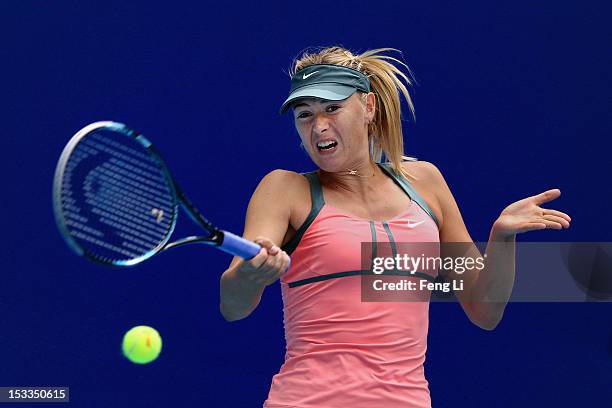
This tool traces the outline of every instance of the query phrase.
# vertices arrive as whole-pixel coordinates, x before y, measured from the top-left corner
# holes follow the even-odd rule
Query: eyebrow
[[[316,100],[319,104],[332,103],[340,103],[345,101],[343,100],[337,101],[320,99],[316,99]],[[304,102],[299,102],[301,103],[297,103],[291,107],[296,110],[299,106],[300,107],[306,106],[306,107],[310,106],[310,105]]]

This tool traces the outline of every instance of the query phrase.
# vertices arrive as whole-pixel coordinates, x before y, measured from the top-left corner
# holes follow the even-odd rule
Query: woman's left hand
[[[557,210],[542,208],[541,205],[559,197],[561,193],[559,189],[552,189],[533,196],[529,197],[513,203],[506,207],[495,222],[493,226],[493,230],[496,235],[506,237],[533,230],[537,230],[549,228],[558,229],[569,228],[571,219],[568,215]]]

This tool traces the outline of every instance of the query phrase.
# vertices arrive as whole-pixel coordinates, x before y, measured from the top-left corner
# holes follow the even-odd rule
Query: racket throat
[[[164,246],[163,250],[167,250],[173,248],[194,243],[203,244],[211,246],[216,246],[220,245],[220,238],[218,234],[214,234],[210,236],[189,236],[167,244]]]

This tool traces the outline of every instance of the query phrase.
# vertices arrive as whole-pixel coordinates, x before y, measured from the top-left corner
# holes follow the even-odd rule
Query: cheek
[[[351,144],[358,144],[363,137],[367,142],[367,127],[363,123],[363,117],[358,115],[353,115],[353,116],[345,118],[339,123],[340,128],[344,130],[344,134],[349,135],[347,137]]]
[[[296,130],[302,139],[308,135],[309,133],[309,126],[307,123],[299,122],[295,122],[294,124]]]
[[[310,153],[311,148],[310,143],[310,141],[308,137],[306,137],[306,133],[304,133],[303,129],[296,127],[296,129],[298,133],[299,138],[299,142],[301,145],[301,149],[304,149],[305,151]]]
[[[297,127],[296,125],[296,130],[298,134],[300,141],[302,144],[307,145],[308,141],[307,133],[303,127]]]

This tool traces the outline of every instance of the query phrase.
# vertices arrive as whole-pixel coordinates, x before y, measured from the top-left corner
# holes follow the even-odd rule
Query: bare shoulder
[[[297,193],[304,190],[304,188],[308,189],[308,183],[305,177],[296,172],[282,169],[276,169],[264,175],[257,188],[258,190],[262,190],[268,194],[272,194],[277,198],[288,197],[292,195],[291,193]]]
[[[301,176],[297,173],[289,170],[279,169],[275,169],[266,174],[262,179],[262,182],[265,182],[269,184],[275,185],[280,184],[294,180]]]
[[[308,212],[310,205],[310,190],[309,183],[306,177],[296,172],[282,169],[276,169],[265,175],[260,182],[254,194],[265,200],[269,206],[281,206],[290,212],[292,219],[292,225],[300,219],[304,211]]]
[[[257,236],[264,236],[276,243],[280,243],[288,230],[294,209],[296,196],[300,189],[299,185],[303,177],[294,172],[278,169],[266,174],[260,181],[252,195],[247,210],[244,237],[251,240]]]
[[[408,161],[402,162],[402,167],[411,174],[420,179],[426,180],[429,182],[435,181],[439,182],[443,180],[442,174],[438,168],[433,163],[426,161],[418,160],[416,161]]]
[[[408,180],[418,193],[427,203],[438,219],[441,226],[444,218],[443,210],[444,194],[444,179],[439,169],[433,163],[419,160],[417,161],[408,161],[402,162],[402,168],[417,179]]]
[[[302,175],[293,171],[280,169],[276,169],[265,175],[260,182],[255,192],[251,201],[250,207],[256,207],[269,214],[275,219],[279,217],[289,222],[282,238],[277,241],[283,244],[289,241],[299,227],[306,219],[311,206],[309,181]]]

